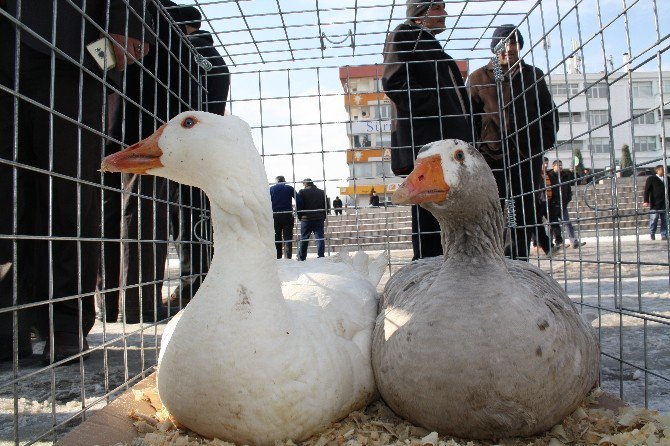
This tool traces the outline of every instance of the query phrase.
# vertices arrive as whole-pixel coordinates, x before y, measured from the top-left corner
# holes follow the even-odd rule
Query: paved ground
[[[670,413],[670,273],[667,243],[658,240],[654,242],[645,237],[638,242],[634,236],[623,236],[619,245],[610,237],[583,239],[588,242],[581,250],[567,249],[551,258],[535,260],[544,270],[551,273],[568,291],[575,302],[584,304],[583,312],[599,333],[603,354],[601,366],[602,387],[636,405],[645,405]],[[37,359],[21,361],[15,377],[11,364],[0,364],[0,446],[15,445],[15,429],[22,444],[51,430],[52,426],[74,418],[65,425],[56,429],[59,434],[82,421],[76,414],[84,407],[96,409],[125,389],[128,382],[132,383],[151,371],[157,357],[162,325],[143,325],[103,324],[98,322],[89,337],[89,344],[94,349],[86,363],[44,370]],[[392,272],[412,257],[409,251],[392,251]],[[50,445],[53,438],[52,434],[35,444]],[[168,277],[176,277],[179,272],[172,268]],[[36,343],[34,351],[41,351],[42,345]],[[14,419],[15,407],[20,415]]]

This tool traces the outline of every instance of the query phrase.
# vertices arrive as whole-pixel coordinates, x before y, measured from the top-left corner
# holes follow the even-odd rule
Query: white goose
[[[369,403],[376,393],[370,359],[371,340],[378,296],[375,288],[387,263],[385,254],[372,261],[363,253],[298,262],[276,260],[273,223],[266,175],[247,123],[234,116],[220,116],[202,112],[184,112],[171,120],[146,139],[104,159],[101,170],[157,175],[203,189],[211,201],[215,252],[208,275],[192,302],[166,327],[159,363],[158,390],[164,404],[178,421],[199,434],[244,444],[272,445],[279,440],[302,440]]]
[[[505,259],[503,255],[503,219],[493,174],[480,153],[462,140],[443,140],[424,146],[419,153],[415,168],[392,198],[395,203],[420,203],[438,219],[442,232],[444,256],[412,262],[393,275],[386,286],[373,338],[373,366],[379,393],[396,413],[431,430],[467,439],[491,439],[531,435],[550,428],[576,409],[598,378],[599,349],[594,333],[582,319],[564,290],[550,276],[526,262]]]

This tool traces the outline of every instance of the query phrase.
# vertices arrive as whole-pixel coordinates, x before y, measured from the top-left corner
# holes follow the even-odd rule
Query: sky
[[[329,196],[338,195],[337,186],[346,186],[349,173],[346,161],[346,151],[349,147],[346,131],[347,114],[344,107],[343,94],[337,67],[381,63],[383,43],[387,32],[405,20],[405,1],[386,0],[180,0],[185,4],[196,4],[207,18],[202,28],[216,33],[215,40],[232,73],[229,111],[247,121],[251,126],[257,148],[263,156],[269,183],[278,175],[284,175],[289,182],[309,177],[326,187]],[[526,61],[557,77],[564,73],[564,61],[572,52],[574,39],[577,44],[587,72],[602,72],[610,56],[615,70],[621,70],[623,53],[631,53],[633,69],[647,71],[658,70],[659,62],[664,70],[670,70],[670,53],[665,52],[670,44],[670,15],[668,0],[454,0],[446,2],[447,30],[437,36],[451,57],[469,59],[471,71],[487,63],[491,56],[489,38],[495,26],[505,23],[517,24],[525,39],[522,55]],[[323,51],[319,37],[323,32],[327,37]],[[351,33],[355,40],[355,48],[351,47]]]

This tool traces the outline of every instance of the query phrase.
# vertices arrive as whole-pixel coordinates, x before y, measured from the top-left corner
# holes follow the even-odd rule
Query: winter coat
[[[295,201],[297,202],[298,218],[303,221],[320,220],[325,220],[328,206],[326,199],[325,192],[313,185],[311,185],[304,188],[298,192],[299,198]]]
[[[547,173],[549,181],[551,184],[551,189],[547,193],[549,204],[550,206],[559,207],[566,207],[572,199],[572,188],[574,181],[574,177],[570,171],[566,170],[562,171],[560,175],[552,170]]]
[[[423,145],[435,141],[450,138],[473,142],[473,135],[469,120],[468,100],[462,77],[455,61],[442,50],[442,46],[430,32],[407,20],[388,35],[384,49],[384,62],[382,80],[384,92],[392,100],[391,167],[396,175],[408,174],[412,170],[417,153]]]
[[[214,47],[214,42],[211,34],[205,31],[198,30],[188,36],[191,42],[198,52],[203,57],[212,64],[212,69],[205,74],[206,80],[206,85],[204,85],[207,91],[206,99],[203,97],[203,109],[209,112],[221,115],[224,115],[230,84],[230,77],[229,70],[223,59]]]
[[[502,92],[503,116],[505,127],[502,136],[506,137],[510,151],[518,151],[522,161],[533,155],[537,155],[552,147],[555,142],[558,129],[558,112],[544,78],[544,73],[539,69],[520,61],[517,68],[513,66],[511,80],[509,74],[505,75],[501,85]],[[494,161],[502,160],[501,116],[499,109],[498,92],[493,70],[493,60],[489,64],[471,73],[468,79],[468,89],[472,105],[473,119],[479,134],[477,147],[491,165],[498,165]],[[538,160],[536,172],[542,163],[542,156],[535,156]]]
[[[287,212],[292,211],[292,200],[297,197],[294,188],[290,185],[284,182],[280,182],[270,187],[270,192],[272,208],[273,213],[282,212]]]
[[[664,185],[662,180],[656,175],[652,175],[647,178],[645,185],[643,198],[644,202],[649,204],[651,210],[665,210],[665,204]],[[670,198],[670,177],[666,177],[666,183],[667,193]]]
[[[153,27],[153,16],[143,13],[143,0],[122,0],[96,1],[72,0],[79,9],[83,9],[88,19],[74,6],[65,0],[21,0],[21,22],[27,27],[50,43],[52,39],[52,24],[55,4],[56,15],[55,47],[64,52],[65,56],[58,51],[54,53],[57,58],[65,60],[72,59],[78,63],[83,56],[83,66],[95,73],[102,72],[94,59],[85,49],[81,57],[82,47],[99,39],[100,31],[96,25],[112,34],[126,35],[126,13],[128,8],[127,35],[152,44],[156,41],[148,28],[142,30],[143,22],[135,14],[140,15],[149,27]],[[27,32],[21,34],[21,40],[32,48],[47,55],[51,55],[51,46],[44,43],[38,38]],[[17,0],[7,0],[7,10],[11,16],[17,17]],[[109,26],[106,28],[107,10],[109,8]],[[81,30],[83,26],[83,42]]]

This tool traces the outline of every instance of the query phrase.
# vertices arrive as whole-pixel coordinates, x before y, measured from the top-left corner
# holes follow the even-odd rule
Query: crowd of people
[[[158,320],[167,314],[161,295],[168,239],[177,243],[183,281],[171,297],[184,301],[194,294],[208,266],[207,245],[198,241],[193,231],[208,203],[199,190],[170,183],[160,178],[98,173],[101,157],[148,136],[169,119],[186,109],[202,109],[223,115],[229,88],[229,71],[214,47],[210,33],[200,30],[200,10],[164,0],[145,2],[141,0],[74,1],[9,0],[0,2],[0,159],[0,215],[0,234],[15,234],[14,239],[0,238],[0,308],[28,305],[19,311],[0,311],[0,360],[12,360],[14,338],[18,341],[18,358],[33,355],[31,337],[48,340],[41,357],[44,364],[62,361],[89,349],[86,338],[96,319],[94,296],[97,287],[105,321],[116,321],[123,316],[127,323]],[[213,68],[206,72],[196,60],[208,59]]]

